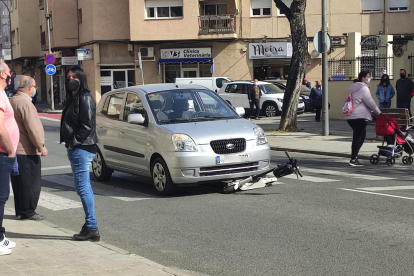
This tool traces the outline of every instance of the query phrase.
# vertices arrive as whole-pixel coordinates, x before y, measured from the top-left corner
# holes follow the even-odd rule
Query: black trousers
[[[366,134],[367,120],[363,119],[353,119],[351,120],[347,120],[348,124],[350,125],[353,130],[353,135],[352,148],[351,159],[353,160],[357,158],[359,151],[361,148],[363,144],[366,137]]]
[[[254,115],[254,109],[256,108],[255,112],[255,116],[256,118],[259,117],[260,107],[260,100],[256,99],[250,102],[250,116]]]
[[[20,215],[22,219],[26,219],[32,217],[35,213],[38,204],[41,188],[41,161],[40,156],[36,155],[17,155],[17,159],[19,168],[19,176],[11,176],[11,180],[14,197],[15,209],[16,215]]]
[[[3,226],[4,208],[5,204],[8,199],[10,191],[9,187],[10,187],[9,181],[10,177],[10,173],[12,172],[14,164],[15,158],[9,158],[6,154],[2,153],[0,153],[0,241],[2,241],[4,237],[5,229]]]
[[[322,120],[321,119],[321,114],[322,106],[315,106],[316,112],[315,120],[318,121]]]

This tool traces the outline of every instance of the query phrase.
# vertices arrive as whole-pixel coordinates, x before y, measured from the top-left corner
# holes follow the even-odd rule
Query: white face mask
[[[367,79],[366,84],[369,84],[371,80],[371,77]]]

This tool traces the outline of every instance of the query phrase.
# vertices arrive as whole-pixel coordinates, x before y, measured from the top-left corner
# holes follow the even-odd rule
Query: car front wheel
[[[98,181],[105,181],[110,180],[112,175],[113,171],[107,167],[102,155],[99,151],[97,151],[94,158],[93,157],[92,166],[92,170],[95,177]]]
[[[272,103],[269,103],[265,105],[264,109],[264,113],[266,117],[271,117],[276,116],[279,112],[276,104]]]
[[[163,196],[167,196],[173,194],[175,191],[176,187],[174,183],[173,183],[167,166],[165,162],[162,158],[156,158],[152,164],[151,168],[151,173],[153,181],[154,186],[156,190],[159,194]]]

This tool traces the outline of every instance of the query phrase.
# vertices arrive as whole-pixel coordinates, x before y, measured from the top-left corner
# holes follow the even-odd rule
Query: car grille
[[[246,147],[246,139],[242,138],[237,138],[233,139],[219,140],[211,141],[210,144],[213,150],[216,154],[228,154],[239,153],[245,151]],[[234,147],[229,149],[226,145],[232,144]]]
[[[258,162],[253,162],[249,163],[246,163],[234,165],[227,165],[208,167],[204,167],[200,168],[200,173],[199,171],[200,176],[210,176],[223,175],[239,173],[257,171],[259,166]]]

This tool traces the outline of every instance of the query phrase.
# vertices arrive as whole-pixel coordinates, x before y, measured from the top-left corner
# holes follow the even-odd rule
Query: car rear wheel
[[[272,117],[278,115],[279,111],[277,105],[273,103],[267,103],[264,107],[264,113],[266,117]]]
[[[110,180],[112,175],[113,171],[107,167],[102,155],[99,151],[97,151],[94,158],[93,157],[92,166],[92,170],[95,177],[98,181],[106,181]]]
[[[175,192],[176,188],[175,184],[173,183],[167,166],[165,162],[162,158],[156,158],[152,164],[151,169],[151,173],[153,181],[154,186],[156,190],[160,195],[167,196],[172,194]]]

